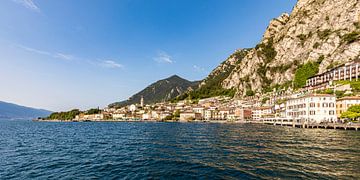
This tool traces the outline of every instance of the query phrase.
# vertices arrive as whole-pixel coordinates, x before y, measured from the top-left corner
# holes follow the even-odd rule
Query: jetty
[[[360,130],[360,123],[334,123],[326,122],[320,123],[312,122],[302,119],[298,119],[280,118],[263,118],[265,119],[261,119],[261,123],[265,124],[281,126],[289,126],[299,128],[310,128],[312,129],[316,128],[327,129],[333,129],[350,130],[354,130],[356,131]]]

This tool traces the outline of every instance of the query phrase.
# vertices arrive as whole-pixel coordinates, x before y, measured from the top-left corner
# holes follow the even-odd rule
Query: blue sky
[[[110,103],[123,100],[155,81],[176,74],[189,80],[201,80],[214,68],[231,54],[235,50],[239,48],[253,47],[258,43],[270,20],[285,12],[291,12],[296,0],[283,1],[273,0],[159,0],[63,0],[56,1],[39,0],[1,0],[0,5],[0,100],[56,111],[79,108],[84,110],[93,107],[103,107]]]

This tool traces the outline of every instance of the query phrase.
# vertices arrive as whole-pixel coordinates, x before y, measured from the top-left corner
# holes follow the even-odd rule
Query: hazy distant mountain
[[[120,102],[117,102],[109,105],[110,107],[117,106],[122,106],[132,104],[140,103],[140,100],[142,96],[144,99],[144,104],[149,104],[166,101],[176,97],[181,94],[188,90],[194,89],[198,86],[199,82],[197,81],[192,82],[182,78],[176,75],[174,75],[170,77],[156,82],[147,87],[138,93],[129,98],[128,100]]]
[[[31,119],[39,117],[45,117],[51,114],[51,111],[44,110],[42,109],[38,109],[22,106],[14,104],[1,101],[0,102],[0,119]]]

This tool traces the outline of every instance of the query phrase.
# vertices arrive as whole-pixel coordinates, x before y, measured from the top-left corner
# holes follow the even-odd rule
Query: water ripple
[[[44,123],[25,121],[0,121],[0,179],[120,179],[264,179],[360,179],[360,132],[317,129],[300,129],[262,125],[244,124],[220,124],[158,123]]]

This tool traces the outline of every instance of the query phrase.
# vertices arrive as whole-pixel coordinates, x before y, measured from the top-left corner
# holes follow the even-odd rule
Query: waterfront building
[[[235,116],[236,119],[243,120],[250,120],[252,117],[252,110],[248,108],[236,108],[234,112]]]
[[[252,119],[255,120],[260,120],[262,118],[272,114],[273,110],[274,109],[270,106],[266,106],[268,107],[257,107],[252,110]]]
[[[286,116],[286,105],[283,103],[279,104],[276,104],[274,107],[275,115],[276,117],[285,118]]]
[[[101,120],[105,119],[105,115],[101,113],[99,114],[93,114],[85,115],[87,114],[84,115],[82,120]]]
[[[200,120],[204,118],[205,110],[205,108],[200,106],[196,106],[194,107],[193,108],[193,112],[196,113],[200,114],[201,118],[197,120]]]
[[[204,112],[204,119],[207,120],[211,120],[213,117],[214,110],[208,109],[207,108]]]
[[[194,112],[182,112],[181,111],[179,120],[182,121],[187,121],[194,120],[196,115]]]
[[[220,108],[218,112],[219,116],[218,120],[219,119],[223,120],[227,119],[228,114],[230,114],[230,109],[226,108]]]
[[[336,111],[337,117],[340,117],[342,113],[347,111],[349,107],[350,107],[354,105],[360,105],[360,97],[356,96],[351,96],[353,97],[344,97],[336,100]]]
[[[164,120],[165,118],[171,115],[170,113],[166,112],[161,112],[159,116],[160,120]]]
[[[287,100],[286,105],[286,114],[287,118],[296,119],[301,119],[306,121],[319,123],[324,122],[333,122],[337,121],[335,103],[336,105],[336,99],[335,95],[323,94],[310,94]]]
[[[359,66],[360,62],[360,60],[356,60],[336,67],[325,72],[320,74],[318,74],[307,79],[306,83],[306,87],[310,89],[325,87],[325,86],[333,81],[344,80],[349,80],[351,81],[356,80],[356,82],[359,78],[360,70]]]
[[[112,116],[113,119],[125,119],[126,117],[126,113],[113,113]]]
[[[151,120],[152,118],[151,114],[152,115],[151,113],[145,113],[143,114],[142,115],[142,120]]]

